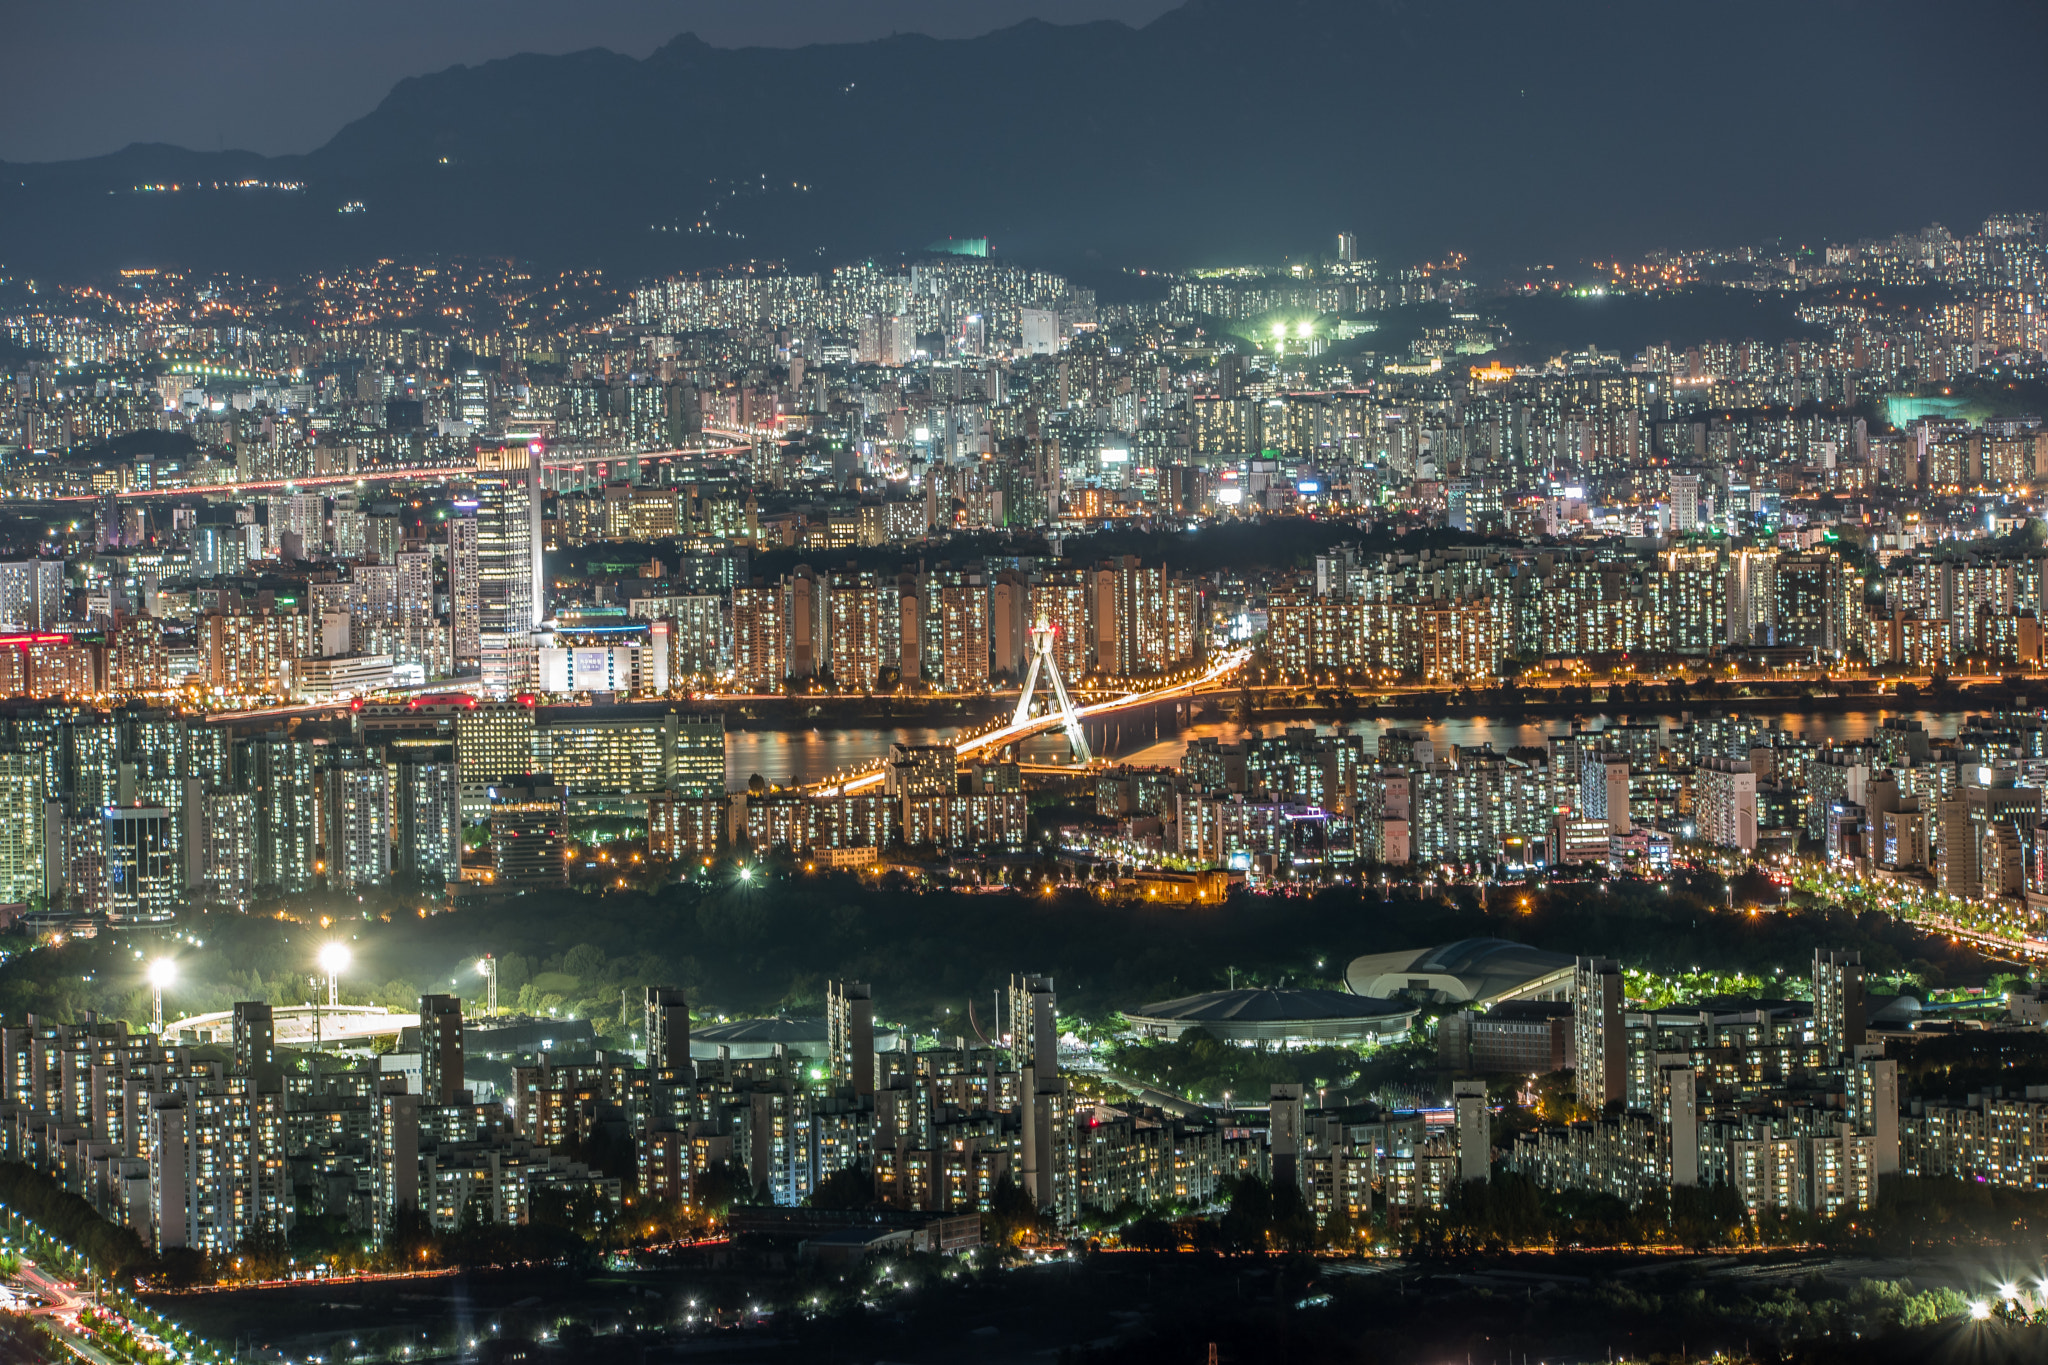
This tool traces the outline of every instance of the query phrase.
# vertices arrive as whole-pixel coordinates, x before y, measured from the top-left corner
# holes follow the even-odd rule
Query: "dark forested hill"
[[[1644,247],[1887,233],[1941,218],[1960,228],[1991,211],[2039,209],[2048,193],[2048,142],[2038,139],[2048,88],[2009,69],[2014,53],[2048,51],[2048,8],[2026,0],[1731,0],[1689,7],[1611,0],[1566,4],[1397,0],[1192,0],[1145,27],[1028,23],[969,40],[914,37],[789,49],[714,49],[686,33],[640,61],[601,50],[507,59],[409,79],[316,152],[281,159],[140,145],[84,162],[0,166],[0,261],[17,269],[66,271],[148,261],[268,270],[402,252],[514,253],[547,262],[648,270],[773,257],[799,263],[913,249],[944,235],[992,237],[1000,251],[1043,262],[1179,265],[1234,256],[1317,251],[1339,227],[1394,261],[1459,247],[1504,266]]]

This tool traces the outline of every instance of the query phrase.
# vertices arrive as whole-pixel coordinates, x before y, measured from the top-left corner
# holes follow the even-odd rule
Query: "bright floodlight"
[[[752,869],[744,867],[740,869],[740,876],[743,881],[750,881],[752,876]]]
[[[330,976],[338,975],[348,967],[352,956],[350,949],[345,944],[338,942],[329,942],[321,947],[318,954],[318,962],[322,970]]]
[[[1285,339],[1287,331],[1285,322],[1274,323],[1272,331],[1277,342]]]
[[[1299,337],[1306,339],[1313,336],[1313,322],[1303,321],[1297,325],[1297,333]]]
[[[1991,1304],[1985,1300],[1977,1300],[1970,1303],[1969,1310],[1971,1319],[1981,1321],[1988,1320],[1992,1314]]]
[[[174,981],[176,974],[176,965],[171,959],[156,959],[149,964],[147,974],[151,985],[160,990]]]
[[[489,959],[481,959],[475,964],[475,969],[478,974],[487,976],[491,974],[492,967]]]
[[[2001,1299],[2008,1302],[2018,1299],[2018,1290],[2016,1284],[2008,1283],[2001,1286],[1999,1291]]]

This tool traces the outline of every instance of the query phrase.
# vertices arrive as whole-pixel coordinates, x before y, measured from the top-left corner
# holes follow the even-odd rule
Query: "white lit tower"
[[[1021,725],[1030,719],[1034,692],[1042,668],[1050,683],[1054,701],[1058,708],[1064,730],[1076,759],[1084,765],[1092,762],[1092,755],[1054,656],[1055,627],[1042,615],[1031,630],[1032,659],[1012,722]]]

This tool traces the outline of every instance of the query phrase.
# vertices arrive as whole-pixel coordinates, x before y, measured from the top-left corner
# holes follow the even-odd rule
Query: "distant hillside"
[[[911,37],[793,49],[714,49],[685,33],[642,61],[603,51],[513,58],[409,79],[315,153],[281,159],[138,144],[103,159],[0,167],[0,260],[17,269],[70,271],[136,263],[181,263],[268,271],[397,252],[494,252],[637,271],[776,256],[799,262],[911,249],[944,235],[988,235],[1000,251],[1046,263],[1169,264],[1321,251],[1339,227],[1397,262],[1457,246],[1501,267],[1643,247],[1876,233],[2048,204],[2048,85],[1995,75],[2013,53],[2048,51],[2048,8],[2025,0],[1850,0],[1674,6],[1619,0],[1558,4],[1390,0],[1192,0],[1146,27],[1028,23],[970,40]],[[213,189],[243,179],[304,188]]]

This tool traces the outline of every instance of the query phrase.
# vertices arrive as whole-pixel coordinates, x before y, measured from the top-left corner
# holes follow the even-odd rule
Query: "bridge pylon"
[[[1014,724],[1023,724],[1031,719],[1031,706],[1042,669],[1047,679],[1073,754],[1083,766],[1092,762],[1092,754],[1053,654],[1056,628],[1042,615],[1031,630],[1032,659],[1013,720]]]

